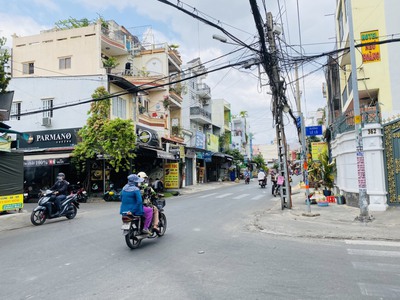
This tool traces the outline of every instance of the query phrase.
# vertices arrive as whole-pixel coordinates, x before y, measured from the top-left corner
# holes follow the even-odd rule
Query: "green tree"
[[[229,149],[225,151],[225,153],[232,156],[233,158],[233,164],[237,166],[241,166],[244,162],[244,157],[240,152],[238,149],[232,149],[234,150]]]
[[[252,159],[256,164],[258,169],[263,169],[264,171],[268,171],[268,167],[267,167],[264,159],[261,153],[260,153],[255,156],[254,155]]]
[[[0,39],[0,93],[6,93],[6,89],[8,85],[11,78],[11,73],[6,71],[8,64],[9,60],[11,56],[7,49],[2,49],[3,45],[4,47],[6,43],[6,38],[2,37]]]
[[[136,138],[134,126],[131,120],[126,120],[118,119],[110,120],[110,99],[105,99],[91,102],[91,107],[88,113],[90,115],[86,124],[78,133],[82,140],[78,143],[73,152],[74,162],[78,170],[84,170],[87,160],[96,159],[96,156],[100,154],[107,158],[109,164],[118,172],[121,170],[129,170],[130,166],[129,162],[136,157],[133,151],[136,146]],[[104,87],[97,88],[92,96],[93,99],[102,99],[109,96],[109,94]]]

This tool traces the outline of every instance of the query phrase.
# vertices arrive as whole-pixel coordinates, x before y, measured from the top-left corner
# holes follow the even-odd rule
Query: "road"
[[[165,210],[168,221],[168,228],[164,237],[151,240],[144,240],[139,249],[131,250],[126,246],[120,228],[119,203],[83,203],[75,220],[59,219],[46,221],[45,225],[1,232],[0,239],[1,267],[0,278],[2,299],[130,299],[239,299],[400,299],[400,287],[398,280],[400,273],[400,243],[330,240],[292,239],[269,235],[258,231],[253,225],[255,212],[273,207],[279,199],[270,196],[270,185],[265,189],[260,189],[254,181],[249,185],[240,184],[189,195],[168,198]]]

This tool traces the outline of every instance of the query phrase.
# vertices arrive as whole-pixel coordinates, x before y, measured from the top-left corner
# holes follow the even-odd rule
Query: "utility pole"
[[[276,52],[277,52],[274,34],[273,19],[272,14],[268,11],[266,23],[267,31],[267,38],[270,50],[270,55],[272,71],[272,75],[270,79],[270,84],[273,96],[273,110],[275,117],[276,134],[278,151],[279,165],[279,175],[284,177],[284,181],[280,188],[281,206],[282,210],[285,208],[291,208],[292,206],[290,184],[288,172],[287,157],[287,146],[284,128],[283,111],[284,107],[283,96],[284,98],[283,82],[280,77],[278,65],[278,58]]]
[[[366,197],[367,191],[366,187],[365,168],[364,158],[363,143],[361,121],[362,123],[362,118],[360,114],[359,99],[357,73],[355,52],[354,33],[352,13],[352,9],[351,0],[347,0],[347,6],[346,10],[348,15],[349,29],[349,37],[350,53],[352,74],[353,97],[354,117],[356,140],[357,169],[358,173],[359,200],[360,214],[356,219],[363,222],[371,221],[368,211],[368,205]]]
[[[303,179],[306,191],[306,196],[307,210],[306,215],[310,215],[311,213],[311,209],[309,195],[309,186],[308,173],[307,152],[307,148],[305,134],[305,122],[303,114],[301,110],[301,101],[298,72],[298,66],[296,63],[295,68],[296,90],[296,102],[297,108],[299,115],[300,120],[301,140],[302,147],[301,154],[302,163]]]

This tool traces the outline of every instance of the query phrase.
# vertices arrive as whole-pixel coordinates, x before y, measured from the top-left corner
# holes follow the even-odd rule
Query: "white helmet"
[[[147,174],[146,173],[142,171],[143,172],[139,172],[137,175],[141,178],[145,178],[144,179],[148,178]]]

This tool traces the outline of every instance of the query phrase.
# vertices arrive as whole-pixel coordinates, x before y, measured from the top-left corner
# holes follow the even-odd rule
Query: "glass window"
[[[53,99],[42,99],[43,115],[43,117],[49,117],[49,118],[53,117]]]
[[[59,69],[70,69],[71,67],[71,57],[66,57],[64,58],[60,58],[59,61]]]
[[[11,120],[20,120],[21,108],[21,102],[14,102],[12,103],[11,112],[11,117],[10,115]]]
[[[122,119],[126,119],[126,100],[120,97],[113,97],[112,100],[112,113],[113,115]]]
[[[32,62],[28,62],[30,63],[23,63],[23,74],[34,74],[34,63]]]

